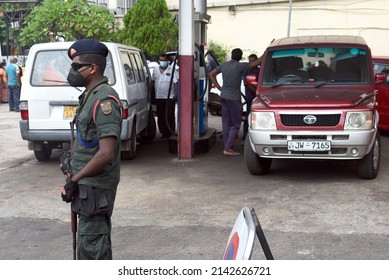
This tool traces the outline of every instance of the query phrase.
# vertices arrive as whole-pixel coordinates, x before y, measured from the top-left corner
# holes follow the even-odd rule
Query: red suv
[[[384,130],[389,130],[389,75],[388,77],[389,69],[389,57],[373,57],[373,68],[375,76],[376,81],[377,97],[377,104],[380,117],[379,118],[378,128]]]
[[[249,119],[250,123],[249,133],[245,143],[245,160],[248,170],[253,174],[265,174],[269,172],[273,158],[344,160],[356,160],[358,164],[358,174],[361,178],[372,179],[376,177],[379,169],[381,148],[378,127],[379,117],[376,105],[376,95],[371,52],[364,39],[358,36],[303,36],[280,39],[272,42],[265,52],[258,81],[257,96],[253,102]]]

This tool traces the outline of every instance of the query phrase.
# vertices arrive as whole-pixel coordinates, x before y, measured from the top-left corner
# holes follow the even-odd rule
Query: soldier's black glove
[[[66,202],[67,203],[71,202],[73,200],[78,188],[78,184],[75,182],[71,180],[71,177],[67,177],[66,179],[66,183],[64,186],[65,194],[61,193],[62,200]]]

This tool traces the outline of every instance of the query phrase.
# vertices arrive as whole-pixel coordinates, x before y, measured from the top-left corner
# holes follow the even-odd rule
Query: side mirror
[[[257,87],[258,83],[257,82],[257,77],[254,75],[247,75],[245,80],[244,83],[245,86],[250,85]]]
[[[383,72],[379,73],[378,72],[375,76],[375,80],[376,84],[381,84],[386,82],[388,77],[388,74]]]

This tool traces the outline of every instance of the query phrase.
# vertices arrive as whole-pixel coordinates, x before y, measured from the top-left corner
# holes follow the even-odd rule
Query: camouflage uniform
[[[92,177],[86,177],[81,179],[78,183],[78,191],[72,203],[72,211],[79,215],[78,239],[77,248],[78,259],[112,259],[111,238],[111,220],[116,192],[120,177],[120,145],[121,123],[121,107],[120,100],[117,93],[112,87],[108,85],[108,80],[105,76],[90,92],[83,92],[79,99],[79,105],[77,113],[74,120],[76,127],[75,139],[73,147],[71,164],[72,168],[72,174],[77,174],[93,157],[99,150],[99,139],[112,136],[116,138],[116,143],[115,158],[113,162],[105,167],[103,171]]]

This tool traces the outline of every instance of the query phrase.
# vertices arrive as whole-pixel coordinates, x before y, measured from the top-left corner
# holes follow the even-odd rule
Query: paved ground
[[[383,150],[380,174],[376,180],[361,180],[356,175],[355,164],[350,162],[294,161],[275,161],[271,174],[261,177],[253,176],[247,172],[242,155],[235,157],[222,156],[222,142],[219,138],[209,153],[197,155],[191,160],[178,160],[176,155],[168,153],[168,141],[156,140],[151,144],[139,147],[136,160],[122,162],[122,172],[113,219],[113,243],[115,259],[221,259],[230,230],[240,209],[245,206],[255,208],[275,258],[280,259],[389,259],[389,230],[388,213],[389,207],[388,136],[384,134],[382,138]],[[69,206],[59,199],[59,186],[65,181],[58,168],[59,152],[54,153],[50,162],[38,162],[27,148],[27,143],[21,140],[18,125],[18,114],[7,111],[6,105],[0,105],[0,259],[72,259]],[[264,258],[257,241],[252,258],[259,259]],[[210,126],[220,130],[220,118],[210,117]]]

